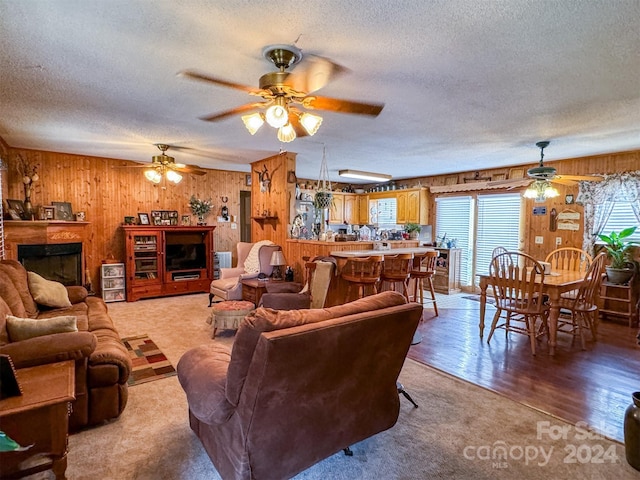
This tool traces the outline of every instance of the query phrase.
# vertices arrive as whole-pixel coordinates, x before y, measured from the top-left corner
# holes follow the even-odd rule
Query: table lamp
[[[283,278],[281,266],[286,265],[286,261],[283,253],[281,250],[277,250],[272,253],[270,264],[273,268],[272,273],[272,278],[275,280],[282,280]]]

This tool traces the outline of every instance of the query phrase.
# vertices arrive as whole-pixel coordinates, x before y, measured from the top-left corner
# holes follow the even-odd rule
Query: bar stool
[[[352,287],[356,286],[358,299],[367,295],[367,287],[372,290],[372,294],[377,293],[377,285],[380,280],[383,258],[381,255],[371,255],[371,256],[360,258],[350,258],[343,267],[341,273],[341,278],[350,283],[349,284],[344,302],[350,301]]]
[[[433,283],[433,277],[435,273],[436,265],[436,260],[439,254],[437,251],[428,251],[423,254],[417,254],[415,255],[410,275],[410,281],[414,281],[414,301],[424,305],[424,294],[425,282],[431,294],[431,299],[427,299],[427,303],[432,303],[435,311],[435,315],[438,316],[438,312],[437,305]]]
[[[398,284],[402,285],[402,293],[409,302],[409,296],[408,285],[414,256],[411,252],[407,254],[385,255],[383,263],[382,272],[380,280],[383,287],[387,286],[388,290],[398,291]]]

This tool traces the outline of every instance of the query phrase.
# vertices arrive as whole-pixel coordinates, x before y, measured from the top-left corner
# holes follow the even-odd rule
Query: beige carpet
[[[407,359],[400,379],[421,408],[415,409],[403,397],[398,423],[391,429],[353,446],[354,457],[347,457],[339,453],[298,474],[297,479],[431,479],[436,478],[479,479],[639,479],[640,474],[625,463],[623,445],[600,438],[584,439],[579,429],[505,398]],[[213,479],[220,478],[197,439],[189,429],[185,397],[175,376],[130,388],[129,405],[120,418],[108,424],[70,436],[67,475],[70,480],[175,479]],[[110,304],[110,310],[122,337],[147,333],[175,366],[186,349],[212,341],[232,345],[233,331],[223,331],[211,341],[211,327],[206,321],[210,311],[206,294],[127,303]],[[549,432],[566,431],[565,438],[551,440]],[[504,457],[496,458],[493,454],[507,451]],[[295,456],[296,446],[291,445],[291,454]]]

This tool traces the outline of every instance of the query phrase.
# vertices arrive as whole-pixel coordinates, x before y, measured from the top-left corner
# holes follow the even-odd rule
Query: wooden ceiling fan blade
[[[577,182],[573,180],[567,179],[564,177],[557,176],[549,180],[553,183],[556,183],[567,186],[574,186],[578,183]]]
[[[319,90],[335,79],[349,71],[350,70],[324,57],[313,55],[305,55],[304,60],[287,78],[286,83],[296,91],[309,93]]]
[[[208,121],[218,121],[226,118],[230,116],[241,114],[255,109],[260,107],[264,104],[260,103],[251,103],[236,107],[232,109],[212,114],[208,116],[200,117],[201,120]]]
[[[554,179],[554,180],[559,178],[568,180],[579,181],[593,181],[598,182],[603,180],[603,177],[594,175],[557,175]]]
[[[357,114],[375,116],[379,115],[385,104],[375,103],[368,103],[317,96],[311,96],[304,99],[302,103],[305,108],[320,110],[333,111],[343,113]]]
[[[171,166],[170,168],[176,171],[183,173],[192,174],[202,176],[202,175],[206,175],[206,171],[195,165],[184,165],[182,166]]]
[[[197,80],[215,84],[258,95],[264,93],[268,93],[261,89],[233,82],[191,70],[186,70],[178,72],[178,76],[182,76]]]

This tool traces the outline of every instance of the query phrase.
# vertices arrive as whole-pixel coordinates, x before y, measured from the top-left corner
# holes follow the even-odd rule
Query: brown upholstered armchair
[[[346,304],[327,308],[283,311],[259,308],[242,321],[231,351],[213,342],[193,349],[183,355],[177,366],[179,380],[187,396],[191,428],[199,438],[222,478],[227,479],[280,479],[289,478],[327,457],[362,440],[392,427],[399,416],[400,402],[396,383],[422,312],[422,305],[408,303],[398,292],[384,292]]]
[[[274,251],[282,249],[279,245],[276,245],[269,241],[261,241],[256,243],[240,242],[237,243],[237,266],[230,268],[220,268],[220,278],[212,281],[210,286],[209,303],[210,307],[215,295],[223,300],[240,300],[242,297],[242,280],[258,277],[261,273],[267,276],[271,275],[273,267],[270,264],[271,255]]]
[[[267,293],[263,294],[261,298],[261,303],[263,307],[279,310],[287,310],[315,308],[323,308],[324,306],[328,291],[335,269],[335,260],[331,258],[332,261],[326,261],[321,259],[305,262],[305,284],[303,288],[299,283],[285,282],[270,282],[266,284]]]

